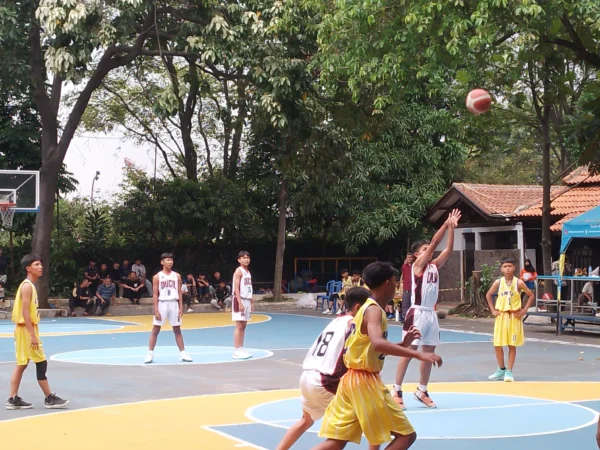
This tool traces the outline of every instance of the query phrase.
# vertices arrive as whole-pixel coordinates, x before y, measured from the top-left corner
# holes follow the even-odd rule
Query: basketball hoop
[[[12,227],[16,203],[0,203],[0,218],[2,219],[2,223],[3,227],[7,229],[11,229]]]

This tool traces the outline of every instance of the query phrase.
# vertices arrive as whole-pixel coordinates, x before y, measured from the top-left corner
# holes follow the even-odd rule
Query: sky
[[[154,171],[154,149],[149,145],[139,146],[119,135],[109,135],[86,133],[82,133],[73,138],[65,158],[65,163],[68,171],[72,172],[74,176],[79,182],[78,190],[67,197],[90,197],[92,184],[96,171],[100,171],[99,179],[94,183],[94,199],[110,200],[119,189],[124,176],[124,159],[127,158],[131,160],[140,168],[146,169],[152,175]],[[161,162],[159,153],[159,167]]]

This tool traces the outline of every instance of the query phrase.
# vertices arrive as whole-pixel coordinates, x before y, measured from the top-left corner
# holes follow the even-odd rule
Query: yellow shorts
[[[38,327],[34,326],[36,335],[40,343],[40,344],[37,350],[33,350],[31,347],[31,338],[26,326],[16,326],[14,336],[17,365],[27,365],[31,360],[35,363],[41,362],[46,360],[46,358],[39,335]]]
[[[511,312],[505,311],[496,316],[494,330],[493,345],[497,347],[506,346],[524,346],[524,336],[523,323],[521,318],[517,317]]]
[[[371,445],[379,445],[392,440],[392,433],[403,435],[408,435],[414,433],[414,429],[403,412],[395,402],[378,374],[369,372],[350,369],[341,379],[335,396],[329,405],[324,416],[319,436],[325,438],[351,442],[359,444],[363,433]]]

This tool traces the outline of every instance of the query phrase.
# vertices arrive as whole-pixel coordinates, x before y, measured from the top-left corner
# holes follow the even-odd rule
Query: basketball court
[[[186,348],[195,362],[180,363],[172,332],[166,326],[159,338],[154,365],[143,365],[151,323],[151,316],[103,318],[63,318],[43,320],[40,329],[49,364],[48,374],[52,389],[59,395],[70,400],[69,411],[45,410],[32,365],[25,375],[20,395],[35,406],[29,411],[0,411],[0,434],[7,448],[43,448],[78,449],[144,450],[168,448],[222,450],[245,448],[274,449],[286,430],[301,414],[297,386],[304,354],[332,316],[273,313],[255,313],[247,331],[246,346],[254,358],[248,361],[231,360],[233,327],[228,313],[185,314],[183,325]],[[529,340],[519,353],[515,370],[516,383],[489,382],[486,377],[496,369],[490,334],[444,329],[439,353],[446,359],[443,368],[433,370],[430,392],[439,409],[427,410],[409,396],[415,386],[406,386],[407,414],[420,436],[413,449],[473,450],[498,448],[563,450],[571,445],[583,450],[596,448],[595,433],[600,405],[600,384],[597,380],[600,346],[581,346],[537,339]],[[7,391],[14,362],[11,322],[0,322],[0,384]],[[317,423],[293,448],[309,449],[319,442]],[[387,357],[383,379],[392,384],[397,358]],[[418,364],[412,363],[406,380],[417,382]],[[389,340],[400,341],[400,326],[391,325]],[[367,449],[364,439],[360,446],[349,444],[346,449]],[[27,446],[23,447],[22,437],[27,435]]]

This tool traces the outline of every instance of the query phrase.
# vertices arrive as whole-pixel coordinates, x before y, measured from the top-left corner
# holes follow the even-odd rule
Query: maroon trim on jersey
[[[425,267],[423,274],[420,276],[414,275],[415,281],[414,291],[415,299],[414,305],[421,305],[422,301],[422,288],[425,271],[428,269],[426,268]]]
[[[238,313],[240,312],[240,310],[238,302],[236,297],[235,296],[233,297],[232,306],[233,312]]]
[[[403,330],[407,332],[410,328],[410,327],[414,325],[414,309],[410,308],[407,313],[404,321]]]

